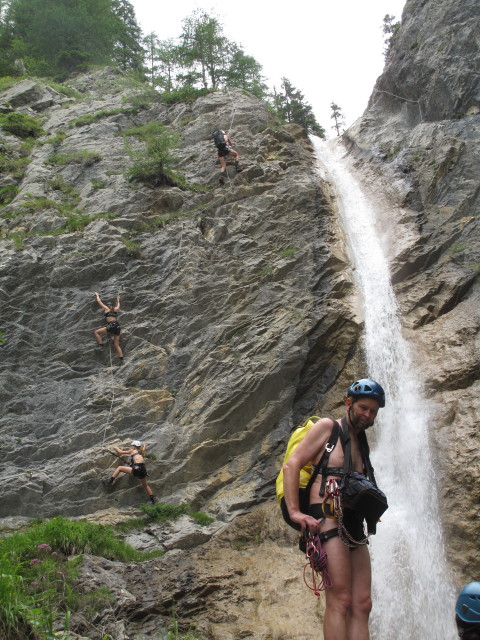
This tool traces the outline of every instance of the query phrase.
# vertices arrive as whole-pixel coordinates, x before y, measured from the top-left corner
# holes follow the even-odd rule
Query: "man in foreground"
[[[323,418],[314,425],[297,447],[283,467],[284,496],[290,519],[301,527],[303,533],[307,527],[311,534],[319,533],[324,549],[328,556],[328,571],[334,586],[326,590],[326,609],[324,621],[324,640],[369,640],[368,621],[371,608],[371,565],[363,527],[363,520],[355,516],[355,512],[344,511],[344,522],[350,546],[346,546],[343,535],[339,537],[339,524],[327,509],[328,491],[321,493],[322,482],[328,487],[330,480],[340,482],[340,476],[344,463],[344,453],[340,438],[330,453],[326,478],[319,474],[311,487],[309,515],[302,513],[299,508],[299,471],[310,462],[317,464],[330,440],[334,424],[331,419]],[[347,391],[345,424],[348,428],[351,444],[352,470],[365,475],[358,435],[374,424],[379,408],[385,407],[385,395],[381,386],[373,380],[363,379],[352,384]]]

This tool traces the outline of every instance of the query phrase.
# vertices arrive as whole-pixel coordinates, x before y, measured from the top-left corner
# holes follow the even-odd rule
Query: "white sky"
[[[295,5],[265,0],[172,0],[167,3],[160,0],[131,0],[137,20],[145,35],[153,31],[162,40],[178,37],[182,30],[182,20],[198,8],[219,16],[225,36],[243,47],[246,54],[254,57],[263,67],[262,73],[268,86],[280,88],[280,78],[285,75],[304,95],[305,101],[311,105],[319,124],[325,128],[328,138],[333,136],[330,104],[333,100],[342,110],[348,127],[364,112],[376,80],[383,70],[383,18],[387,13],[399,20],[406,0],[301,0]]]

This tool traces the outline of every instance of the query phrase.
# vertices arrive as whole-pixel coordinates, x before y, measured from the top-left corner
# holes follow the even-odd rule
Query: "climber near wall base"
[[[244,169],[239,165],[240,157],[238,152],[233,149],[233,144],[228,134],[227,134],[222,130],[217,130],[213,132],[212,136],[218,152],[218,156],[220,163],[220,174],[219,181],[222,186],[225,182],[226,170],[226,158],[230,156],[234,158],[234,165],[237,173],[242,171]]]
[[[373,380],[363,379],[352,384],[347,391],[346,414],[342,421],[325,418],[318,420],[310,429],[283,466],[283,485],[285,502],[290,519],[305,533],[308,528],[309,534],[318,534],[328,558],[327,565],[332,586],[326,589],[326,606],[324,622],[324,640],[369,640],[368,621],[371,608],[371,570],[369,552],[361,518],[351,509],[344,509],[341,523],[328,508],[333,485],[340,484],[345,462],[344,450],[340,437],[334,447],[329,447],[333,430],[339,425],[348,440],[348,454],[351,458],[352,470],[360,474],[367,474],[361,452],[365,447],[365,430],[373,424],[379,409],[385,406],[385,395],[381,386]],[[328,466],[316,478],[311,487],[309,513],[302,513],[299,504],[299,481],[300,471],[311,462],[315,465],[321,460],[324,450],[329,448]]]
[[[139,479],[151,502],[155,503],[156,499],[151,488],[146,479],[148,475],[145,463],[144,454],[145,456],[146,445],[137,440],[133,440],[129,449],[122,450],[117,447],[113,447],[119,456],[124,455],[130,455],[128,466],[118,466],[110,477],[103,483],[108,487],[112,487],[116,479],[120,473],[128,474]]]
[[[120,325],[117,320],[118,312],[120,308],[120,298],[118,295],[115,302],[108,306],[103,303],[98,293],[95,291],[95,297],[98,304],[104,311],[106,326],[97,329],[93,331],[95,337],[99,348],[103,348],[103,336],[108,334],[113,335],[113,345],[120,360],[123,361],[123,353],[119,343],[121,331]]]

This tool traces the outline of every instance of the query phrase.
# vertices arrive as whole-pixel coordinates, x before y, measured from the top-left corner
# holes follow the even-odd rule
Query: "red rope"
[[[308,561],[304,566],[303,575],[304,582],[309,589],[313,591],[316,596],[320,598],[321,592],[327,588],[331,588],[333,584],[327,569],[327,555],[322,546],[319,535],[314,536],[309,536],[306,543],[306,557]],[[311,586],[307,581],[306,573],[307,567],[311,567]]]

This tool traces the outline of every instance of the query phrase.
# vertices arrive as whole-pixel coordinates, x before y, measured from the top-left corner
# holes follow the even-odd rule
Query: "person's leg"
[[[118,466],[112,474],[111,478],[114,479],[121,473],[131,474],[132,470],[131,467],[123,466]]]
[[[237,172],[241,171],[242,170],[239,166],[240,157],[237,151],[233,150],[230,150],[229,155],[233,157],[234,159],[234,165]]]
[[[105,327],[101,327],[101,328],[94,330],[93,331],[95,337],[98,345],[103,346],[103,342],[102,338],[107,332],[106,328]]]
[[[324,640],[350,640],[348,633],[347,622],[349,618],[352,601],[350,551],[337,536],[329,539],[322,544],[327,556],[327,569],[332,581],[332,587],[325,590],[326,604],[324,623]]]
[[[224,184],[226,169],[226,160],[225,156],[221,155],[219,155],[220,167],[220,176],[219,180],[221,184]]]
[[[353,549],[350,553],[352,600],[351,609],[348,624],[348,640],[369,640],[368,620],[372,605],[371,596],[371,570],[370,557],[368,547],[365,545]]]
[[[141,478],[140,480],[142,484],[142,485],[150,499],[153,504],[155,502],[155,498],[153,492],[151,488],[148,484],[146,478]]]
[[[116,335],[114,335],[113,342],[113,344],[119,358],[123,359],[123,353],[121,348],[119,344],[120,336],[120,334]]]

